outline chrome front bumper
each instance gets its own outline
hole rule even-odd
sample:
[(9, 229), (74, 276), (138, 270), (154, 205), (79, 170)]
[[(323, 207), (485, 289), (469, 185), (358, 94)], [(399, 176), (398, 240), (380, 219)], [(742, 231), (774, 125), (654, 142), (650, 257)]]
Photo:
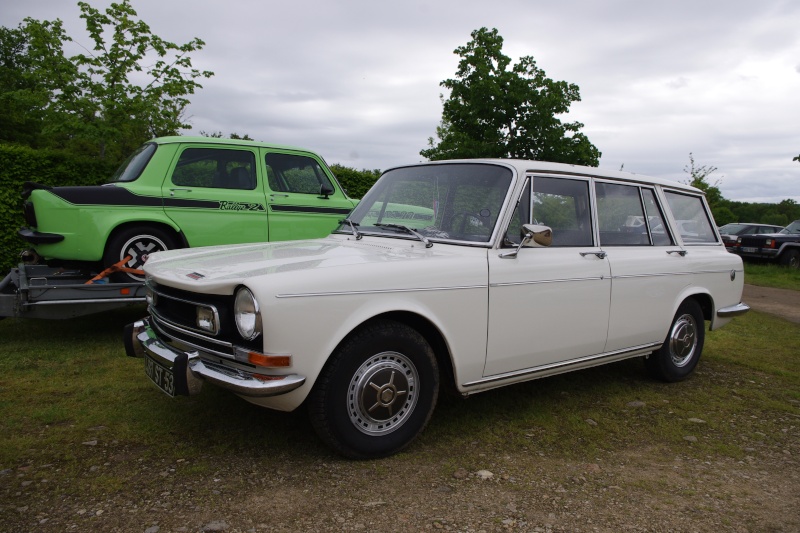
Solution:
[[(125, 326), (124, 341), (127, 355), (133, 357), (143, 357), (172, 375), (169, 391), (160, 383), (155, 384), (168, 395), (193, 395), (199, 392), (204, 382), (208, 382), (242, 396), (255, 397), (265, 397), (285, 394), (298, 388), (304, 384), (305, 377), (297, 374), (281, 375), (268, 375), (245, 371), (218, 363), (202, 359), (197, 351), (189, 352), (179, 351), (164, 343), (158, 338), (146, 319)], [(155, 382), (150, 371), (145, 370), (149, 377)]]

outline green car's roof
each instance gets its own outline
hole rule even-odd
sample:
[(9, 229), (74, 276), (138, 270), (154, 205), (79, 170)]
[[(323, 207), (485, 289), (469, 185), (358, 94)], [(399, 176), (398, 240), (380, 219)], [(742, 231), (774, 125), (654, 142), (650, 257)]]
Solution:
[(197, 136), (167, 136), (151, 139), (149, 142), (155, 143), (160, 145), (178, 143), (191, 143), (214, 144), (232, 146), (243, 146), (280, 149), (284, 149), (314, 153), (306, 148), (256, 141), (237, 139), (231, 139)]

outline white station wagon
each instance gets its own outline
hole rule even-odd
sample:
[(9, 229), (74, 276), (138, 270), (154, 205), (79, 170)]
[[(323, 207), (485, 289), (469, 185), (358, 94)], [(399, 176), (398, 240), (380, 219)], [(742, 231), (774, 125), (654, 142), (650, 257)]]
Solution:
[(331, 236), (310, 240), (221, 246), (154, 253), (145, 266), (150, 316), (126, 327), (125, 340), (127, 355), (144, 357), (146, 375), (169, 396), (196, 394), (204, 382), (230, 390), (251, 403), (287, 412), (306, 404), (318, 435), (340, 453), (351, 458), (375, 458), (395, 453), (409, 444), (429, 422), (442, 384), (448, 383), (465, 396), (493, 388), (638, 356), (655, 378), (670, 381), (683, 380), (695, 369), (703, 349), (705, 322), (714, 330), (750, 308), (741, 302), (744, 275), (740, 257), (726, 252), (701, 191), (686, 185), (624, 172), (523, 160), (463, 160), (419, 164), (388, 169)]

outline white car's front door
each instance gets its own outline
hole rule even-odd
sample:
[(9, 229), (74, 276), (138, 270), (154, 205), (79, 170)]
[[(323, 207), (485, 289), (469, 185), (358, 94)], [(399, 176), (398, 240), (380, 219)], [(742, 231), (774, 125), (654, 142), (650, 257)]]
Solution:
[(602, 353), (607, 339), (611, 282), (609, 262), (604, 252), (596, 246), (592, 222), (588, 179), (575, 177), (532, 176), (522, 194), (506, 235), (507, 244), (520, 241), (518, 235), (521, 224), (533, 222), (551, 227), (553, 239), (550, 248), (523, 248), (514, 256), (504, 255), (503, 251), (489, 253), (489, 309), (487, 355), (484, 377), (552, 365)]
[(501, 258), (496, 253), (489, 256), (489, 318), (487, 356), (484, 377), (558, 363), (603, 352), (608, 329), (611, 282), (609, 263), (598, 248), (588, 247), (571, 248), (522, 248), (516, 258)]

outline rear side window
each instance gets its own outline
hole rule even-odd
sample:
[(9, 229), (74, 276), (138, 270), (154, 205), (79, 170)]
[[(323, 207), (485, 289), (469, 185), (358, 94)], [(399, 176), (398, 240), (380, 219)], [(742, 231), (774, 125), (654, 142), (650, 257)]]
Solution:
[(714, 244), (718, 243), (711, 218), (707, 212), (701, 197), (670, 191), (665, 192), (669, 207), (675, 220), (678, 232), (681, 236), (685, 244)]
[(135, 152), (128, 157), (116, 171), (110, 179), (109, 183), (122, 182), (131, 182), (135, 180), (139, 177), (146, 166), (157, 149), (157, 145), (153, 143), (147, 143), (138, 148)]
[(672, 239), (665, 225), (664, 220), (653, 190), (638, 186), (597, 182), (595, 185), (601, 246), (633, 246), (672, 245)]
[(265, 156), (268, 186), (273, 191), (320, 195), (323, 187), (333, 191), (330, 181), (318, 162), (311, 157), (290, 154), (270, 153)]
[(210, 188), (252, 190), (256, 188), (255, 156), (252, 152), (244, 150), (221, 149), (211, 148), (187, 148), (181, 154), (171, 179), (174, 185), (203, 188)]

